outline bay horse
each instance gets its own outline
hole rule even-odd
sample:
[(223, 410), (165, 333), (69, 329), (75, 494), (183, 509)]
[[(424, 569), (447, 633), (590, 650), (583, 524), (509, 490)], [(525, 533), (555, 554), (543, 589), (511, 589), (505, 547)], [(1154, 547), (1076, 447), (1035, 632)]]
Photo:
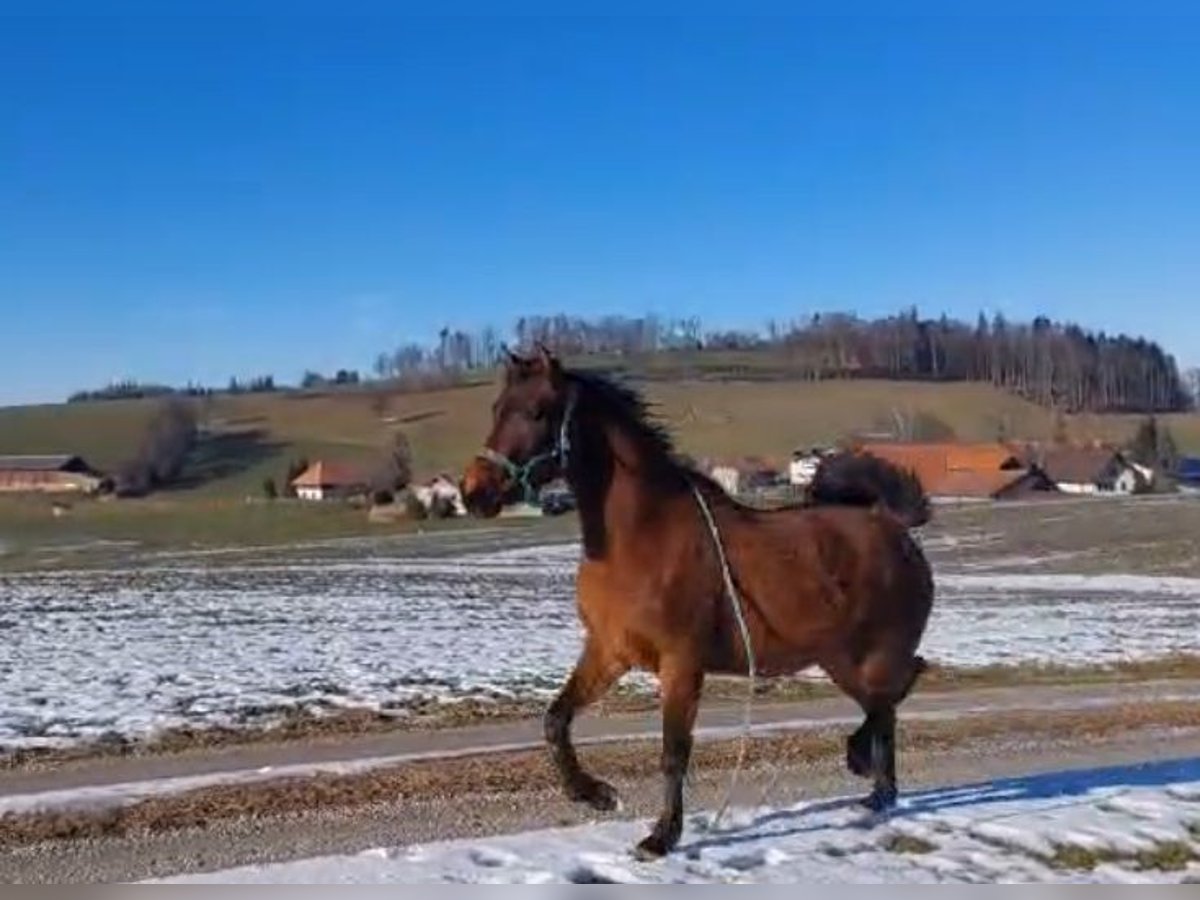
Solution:
[[(917, 651), (932, 606), (931, 571), (900, 510), (875, 502), (872, 493), (844, 486), (849, 503), (838, 503), (833, 484), (813, 503), (768, 511), (749, 508), (729, 497), (715, 482), (679, 461), (668, 433), (652, 420), (640, 394), (602, 375), (566, 369), (545, 347), (529, 357), (510, 354), (502, 389), (493, 406), (493, 426), (479, 455), (469, 463), (461, 485), (465, 504), (474, 517), (496, 517), (505, 503), (530, 494), (552, 478), (564, 476), (576, 497), (584, 548), (577, 576), (577, 608), (586, 635), (575, 669), (545, 713), (543, 730), (567, 795), (602, 811), (617, 808), (615, 788), (582, 769), (569, 735), (573, 718), (632, 668), (654, 672), (660, 682), (664, 800), (660, 817), (634, 853), (645, 860), (665, 855), (677, 845), (683, 826), (683, 785), (693, 744), (692, 733), (706, 674), (746, 675), (751, 657), (762, 676), (792, 674), (816, 664), (865, 711), (865, 721), (846, 741), (846, 764), (855, 775), (874, 780), (866, 806), (880, 812), (896, 802), (895, 743), (896, 710), (925, 666)], [(741, 631), (724, 575), (735, 588), (745, 630)], [(840, 473), (853, 483), (853, 466)]]

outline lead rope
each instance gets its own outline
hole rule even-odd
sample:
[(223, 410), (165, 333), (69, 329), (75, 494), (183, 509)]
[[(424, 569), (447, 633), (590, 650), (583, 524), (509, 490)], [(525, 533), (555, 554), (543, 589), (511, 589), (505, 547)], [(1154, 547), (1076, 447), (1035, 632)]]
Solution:
[(735, 584), (718, 528), (709, 505), (698, 485), (693, 481), (691, 486), (694, 497), (708, 527), (717, 555), (726, 594), (729, 599), (745, 650), (747, 662), (748, 688), (743, 708), (743, 722), (737, 758), (724, 798), (710, 825), (711, 830), (717, 830), (730, 804), (733, 794), (736, 789), (748, 749), (752, 723), (752, 705), (756, 690), (756, 674), (757, 668), (753, 647), (740, 596)]

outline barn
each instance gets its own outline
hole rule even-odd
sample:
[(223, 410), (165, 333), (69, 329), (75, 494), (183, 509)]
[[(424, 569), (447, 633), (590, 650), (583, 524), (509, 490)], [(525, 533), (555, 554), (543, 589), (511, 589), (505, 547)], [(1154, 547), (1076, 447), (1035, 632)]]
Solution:
[(0, 456), (0, 492), (17, 493), (96, 493), (104, 483), (103, 476), (93, 468), (80, 456), (67, 454), (45, 454), (41, 455), (14, 455)]
[(930, 497), (956, 499), (1008, 499), (1047, 492), (1047, 483), (1041, 471), (1031, 471), (1007, 445), (999, 443), (965, 443), (955, 442), (937, 443), (874, 442), (859, 444), (855, 449), (859, 452), (871, 454), (915, 474)]
[(1048, 496), (1058, 493), (1058, 487), (1037, 465), (1026, 469), (1010, 469), (991, 471), (954, 470), (946, 473), (939, 481), (936, 494), (940, 499), (955, 500), (998, 500), (1031, 499)]
[(300, 500), (319, 501), (333, 499), (341, 499), (366, 492), (368, 486), (366, 477), (357, 469), (341, 463), (325, 461), (316, 461), (291, 481), (291, 486)]
[(1072, 494), (1133, 494), (1147, 490), (1148, 484), (1141, 471), (1126, 459), (1121, 452), (1102, 447), (1056, 447), (1048, 450), (1041, 456), (1040, 465), (1062, 492)]

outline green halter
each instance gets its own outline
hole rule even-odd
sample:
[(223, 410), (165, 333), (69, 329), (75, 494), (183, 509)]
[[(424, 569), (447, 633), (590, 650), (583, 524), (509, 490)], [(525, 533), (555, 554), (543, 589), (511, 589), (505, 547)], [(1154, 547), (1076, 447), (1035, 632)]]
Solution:
[(499, 467), (521, 487), (523, 501), (532, 503), (538, 491), (532, 483), (531, 478), (537, 467), (548, 461), (555, 461), (561, 469), (566, 470), (570, 448), (570, 440), (569, 431), (575, 408), (576, 396), (574, 389), (569, 392), (566, 408), (559, 426), (557, 439), (550, 449), (536, 454), (523, 463), (519, 464), (493, 448), (485, 447), (477, 454), (478, 458), (491, 462)]

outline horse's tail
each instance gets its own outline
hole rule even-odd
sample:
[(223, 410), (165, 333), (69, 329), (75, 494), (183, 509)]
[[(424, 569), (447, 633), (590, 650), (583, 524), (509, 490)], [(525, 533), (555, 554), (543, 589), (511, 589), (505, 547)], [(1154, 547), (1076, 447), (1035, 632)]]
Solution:
[(869, 453), (840, 452), (824, 459), (818, 467), (808, 491), (808, 504), (814, 506), (845, 505), (869, 507), (882, 506), (909, 528), (921, 527), (932, 519), (930, 502), (918, 476), (912, 471)]

